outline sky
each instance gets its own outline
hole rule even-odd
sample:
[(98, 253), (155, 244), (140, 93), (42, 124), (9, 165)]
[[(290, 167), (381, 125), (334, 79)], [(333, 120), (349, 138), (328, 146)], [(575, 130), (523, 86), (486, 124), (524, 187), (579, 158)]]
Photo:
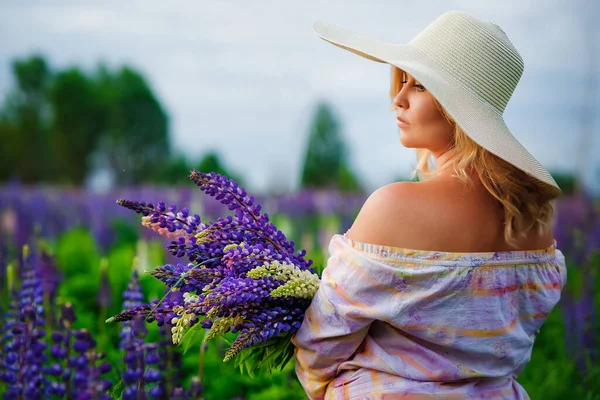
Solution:
[(312, 32), (313, 21), (320, 20), (340, 25), (369, 38), (405, 44), (440, 15), (449, 10), (461, 10), (501, 26), (526, 62), (524, 73), (503, 115), (512, 133), (548, 170), (583, 171), (586, 185), (596, 192), (600, 189), (600, 101), (599, 30), (600, 2), (593, 0), (518, 0), (484, 1), (475, 0), (371, 1), (333, 0), (273, 1), (209, 0), (177, 1), (133, 0), (128, 1), (0, 0), (0, 100), (12, 88), (11, 61), (37, 52), (43, 54), (54, 69), (75, 65), (92, 71), (100, 60), (115, 68), (127, 64), (142, 72), (168, 113), (173, 147), (195, 160), (208, 151), (217, 150), (227, 167), (245, 177), (248, 190), (297, 189), (311, 121), (318, 100), (330, 103), (340, 121), (352, 168), (370, 191), (408, 175), (416, 163), (414, 150), (401, 146), (394, 111), (390, 110), (389, 87), (390, 65), (372, 62), (321, 40)]

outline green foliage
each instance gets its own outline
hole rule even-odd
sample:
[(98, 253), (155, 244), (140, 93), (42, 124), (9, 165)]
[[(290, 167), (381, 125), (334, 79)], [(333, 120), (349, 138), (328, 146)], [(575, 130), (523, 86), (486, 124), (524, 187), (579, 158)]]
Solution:
[[(203, 329), (191, 327), (177, 351), (183, 352), (183, 366), (180, 371), (187, 385), (192, 376), (201, 376), (204, 384), (204, 395), (206, 399), (231, 399), (239, 395), (249, 400), (278, 399), (302, 399), (307, 398), (295, 375), (293, 357), (288, 363), (283, 359), (270, 358), (271, 354), (242, 351), (233, 362), (223, 363), (223, 356), (228, 346), (236, 337), (231, 333), (208, 343), (206, 348), (202, 345)], [(558, 306), (543, 325), (536, 340), (531, 359), (518, 379), (532, 399), (600, 399), (600, 366), (588, 364), (587, 374), (583, 374), (576, 365), (565, 340), (566, 330), (563, 314), (571, 311)], [(68, 300), (74, 303), (78, 319), (75, 325), (92, 330), (100, 348), (107, 353), (107, 360), (118, 367), (122, 361), (123, 355), (118, 349), (118, 339), (119, 324), (105, 324), (103, 329), (98, 322), (100, 311), (97, 305), (97, 291), (100, 275), (100, 256), (92, 236), (85, 229), (72, 229), (56, 239), (54, 252), (65, 279), (60, 288), (59, 304)], [(164, 244), (157, 240), (143, 245), (138, 240), (139, 235), (123, 222), (120, 238), (107, 255), (108, 271), (112, 294), (109, 316), (121, 311), (123, 292), (130, 277), (134, 258), (138, 256), (138, 267), (152, 268), (164, 263)], [(293, 232), (292, 236), (309, 235), (313, 244), (305, 258), (315, 260), (315, 266), (323, 266), (326, 260), (326, 249), (318, 244), (318, 231), (339, 229), (339, 219), (336, 215), (304, 217), (302, 223), (287, 216), (273, 215), (273, 221)], [(600, 274), (595, 266), (587, 276), (576, 266), (568, 265), (569, 275), (566, 289), (577, 298), (585, 282), (594, 281), (595, 288), (600, 284)], [(164, 292), (164, 285), (147, 273), (142, 273), (140, 278), (144, 294), (149, 298), (159, 298)], [(270, 374), (255, 371), (258, 362), (275, 366)], [(148, 324), (150, 341), (158, 338), (157, 324)], [(594, 266), (600, 265), (600, 254), (596, 253), (589, 262)], [(596, 310), (600, 308), (600, 291), (593, 296)], [(117, 370), (112, 377), (114, 383), (118, 385), (119, 379)], [(249, 376), (239, 370), (257, 372)]]
[[(565, 328), (561, 313), (566, 311), (557, 308), (550, 315), (540, 330), (533, 349), (531, 359), (518, 379), (519, 383), (523, 386), (531, 399), (554, 399), (558, 400), (570, 398), (577, 399), (593, 399), (594, 392), (597, 397), (600, 393), (600, 366), (594, 366), (587, 380), (589, 384), (583, 384), (585, 379), (577, 369), (574, 361), (567, 352), (565, 345)], [(593, 376), (596, 379), (588, 379)]]
[(189, 177), (190, 170), (193, 168), (191, 164), (184, 155), (179, 154), (165, 160), (162, 164), (161, 168), (156, 175), (156, 181), (160, 183), (174, 186), (177, 185), (189, 185), (190, 181)]
[(125, 290), (132, 274), (132, 265), (135, 255), (135, 247), (123, 245), (114, 248), (108, 255), (108, 276), (113, 300), (107, 314), (109, 315), (113, 315), (121, 311), (122, 307), (122, 294)]
[(162, 163), (161, 167), (156, 176), (156, 181), (162, 183), (172, 185), (190, 185), (189, 173), (191, 169), (196, 169), (201, 172), (214, 172), (223, 175), (238, 182), (242, 188), (246, 186), (242, 177), (234, 173), (225, 167), (218, 153), (214, 151), (208, 151), (196, 165), (188, 160), (185, 156), (181, 155), (174, 156)]
[(298, 236), (295, 228), (296, 226), (292, 220), (286, 215), (282, 213), (276, 213), (269, 216), (271, 221), (288, 239), (292, 239), (294, 236)]
[[(247, 399), (305, 399), (306, 396), (295, 375), (293, 361), (287, 364), (282, 371), (274, 370), (271, 375), (261, 373), (252, 377), (240, 374), (239, 369), (231, 362), (226, 363), (222, 361), (224, 352), (235, 336), (229, 333), (227, 339), (219, 339), (209, 343), (206, 351), (203, 356), (204, 363), (203, 368), (205, 390), (204, 395), (206, 399), (231, 399), (235, 397), (243, 397)], [(184, 370), (196, 374), (198, 367), (198, 352), (194, 353), (194, 347), (184, 356)]]
[(577, 182), (577, 178), (573, 173), (565, 172), (552, 171), (551, 174), (554, 179), (565, 195), (572, 194), (574, 193), (576, 188)]
[(65, 233), (58, 241), (56, 251), (56, 260), (65, 280), (60, 284), (58, 303), (62, 304), (70, 302), (76, 305), (77, 320), (75, 324), (76, 329), (85, 328), (95, 330), (98, 325), (95, 317), (99, 312), (97, 301), (97, 296), (100, 279), (100, 257), (93, 237), (86, 229), (76, 228)]
[(89, 284), (90, 288), (97, 286), (99, 277), (99, 261), (100, 259), (94, 239), (88, 230), (81, 228), (74, 228), (62, 235), (57, 244), (56, 257), (57, 262), (66, 279), (75, 278), (79, 275), (85, 277)]
[(94, 71), (88, 73), (77, 66), (70, 66), (62, 70), (52, 71), (42, 55), (33, 55), (13, 62), (14, 85), (0, 106), (0, 182), (15, 178), (25, 183), (47, 182), (65, 184), (82, 185), (94, 169), (105, 169), (113, 172), (117, 184), (159, 183), (174, 184), (189, 184), (188, 174), (192, 167), (204, 172), (214, 171), (234, 179), (245, 187), (242, 178), (228, 171), (214, 151), (208, 152), (199, 162), (189, 161), (182, 155), (172, 154), (167, 113), (142, 74), (130, 67), (124, 66), (113, 70), (102, 64)]
[(359, 189), (359, 184), (347, 165), (347, 150), (340, 132), (339, 123), (330, 106), (325, 103), (319, 103), (317, 107), (309, 135), (301, 176), (300, 188), (339, 188), (343, 187), (344, 191), (354, 191)]
[(364, 192), (364, 189), (357, 177), (356, 174), (351, 171), (350, 167), (347, 163), (343, 163), (340, 168), (338, 178), (338, 183), (337, 188), (342, 192), (354, 192), (352, 193), (360, 192)]
[[(231, 179), (236, 180), (241, 186), (245, 186), (241, 183), (225, 169), (219, 156), (216, 152), (210, 151), (203, 157), (195, 168), (196, 169), (201, 172), (206, 172), (204, 173), (213, 172), (227, 176)], [(188, 173), (189, 176), (189, 170)]]
[(41, 102), (42, 98), (38, 96), (42, 95), (48, 83), (48, 79), (51, 74), (48, 66), (44, 58), (40, 55), (34, 55), (24, 60), (17, 60), (13, 62), (12, 67), (13, 73), (17, 80), (18, 87), (25, 96), (31, 97), (31, 100), (35, 102)]
[(168, 131), (168, 119), (166, 113), (146, 81), (141, 74), (129, 67), (123, 67), (114, 73), (104, 66), (100, 66), (96, 77), (100, 103), (104, 113), (103, 135), (99, 143), (99, 153), (107, 159), (111, 169), (117, 173), (116, 178), (118, 183), (151, 182), (154, 174), (160, 170), (160, 161), (169, 157), (171, 152)]
[(183, 354), (186, 354), (190, 348), (199, 343), (202, 343), (205, 335), (206, 331), (199, 322), (198, 322), (185, 332), (184, 336), (179, 345), (182, 348)]
[[(600, 365), (589, 362), (589, 355), (586, 349), (577, 348), (575, 352), (565, 342), (567, 327), (563, 318), (566, 313), (575, 311), (559, 303), (549, 316), (540, 330), (533, 349), (531, 359), (518, 379), (532, 399), (563, 399), (567, 398), (580, 399), (600, 399)], [(572, 259), (567, 256), (568, 279), (562, 295), (572, 296), (574, 301), (579, 302), (583, 293), (584, 284), (594, 281), (593, 287), (600, 287), (600, 274), (597, 268), (600, 264), (600, 252), (595, 252), (589, 260), (590, 265), (597, 266), (590, 269), (590, 273), (585, 274), (581, 266), (571, 264)], [(575, 360), (580, 351), (588, 360), (585, 374), (577, 366)], [(596, 291), (593, 298), (595, 310), (600, 306), (600, 292)], [(600, 346), (600, 330), (596, 330), (596, 346)], [(574, 329), (582, 330), (590, 327), (579, 327)], [(596, 329), (600, 329), (596, 322)]]
[(49, 100), (53, 110), (53, 117), (51, 129), (52, 143), (52, 150), (55, 157), (56, 180), (70, 182), (79, 185), (83, 184), (90, 167), (90, 157), (96, 148), (104, 125), (103, 111), (95, 93), (96, 89), (93, 81), (77, 68), (70, 68), (56, 74), (49, 92)]
[(4, 145), (0, 149), (0, 179), (17, 178), (26, 183), (51, 182), (82, 184), (93, 166), (92, 158), (115, 172), (118, 183), (151, 182), (161, 167), (159, 160), (168, 160), (170, 155), (168, 119), (165, 111), (142, 75), (129, 67), (123, 67), (115, 72), (101, 65), (95, 73), (87, 73), (74, 66), (53, 73), (42, 56), (34, 55), (27, 58), (13, 62), (13, 75), (16, 83), (0, 107), (0, 139)]
[(115, 233), (115, 247), (124, 246), (135, 246), (138, 240), (139, 236), (139, 227), (135, 226), (131, 223), (124, 220), (118, 219), (113, 221), (112, 222), (112, 229)]
[[(47, 167), (52, 164), (52, 153), (48, 151), (51, 141), (48, 126), (48, 105), (47, 92), (52, 75), (50, 70), (44, 59), (38, 55), (34, 55), (26, 59), (13, 61), (12, 70), (15, 80), (16, 88), (6, 96), (3, 106), (0, 110), (0, 140), (2, 144), (0, 148), (0, 178), (6, 179), (17, 176), (25, 183), (30, 183), (49, 180), (53, 171)], [(25, 160), (36, 160), (29, 163)]]
[(271, 339), (265, 343), (261, 343), (256, 345), (251, 348), (247, 348), (241, 351), (234, 359), (234, 363), (235, 367), (239, 368), (242, 374), (246, 374), (252, 378), (256, 377), (258, 373), (262, 372), (270, 376), (276, 370), (282, 371), (294, 355), (294, 347), (288, 336), (276, 337)]

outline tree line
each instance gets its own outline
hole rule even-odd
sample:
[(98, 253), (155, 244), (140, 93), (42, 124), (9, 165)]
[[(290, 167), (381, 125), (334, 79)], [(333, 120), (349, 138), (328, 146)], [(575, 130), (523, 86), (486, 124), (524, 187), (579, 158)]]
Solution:
[[(126, 185), (150, 183), (165, 184), (187, 183), (187, 173), (192, 168), (224, 174), (245, 185), (243, 177), (226, 169), (216, 151), (211, 151), (194, 162), (173, 149), (171, 143), (168, 113), (142, 74), (131, 67), (110, 68), (100, 63), (94, 71), (88, 72), (75, 65), (60, 69), (53, 69), (42, 55), (34, 54), (12, 62), (13, 85), (0, 104), (0, 183), (15, 179), (26, 184), (41, 184), (84, 185), (91, 173), (100, 168), (113, 171), (116, 185)], [(349, 166), (348, 156), (337, 118), (329, 104), (322, 102), (317, 105), (308, 136), (299, 187), (335, 188), (347, 191), (361, 190), (361, 186)]]

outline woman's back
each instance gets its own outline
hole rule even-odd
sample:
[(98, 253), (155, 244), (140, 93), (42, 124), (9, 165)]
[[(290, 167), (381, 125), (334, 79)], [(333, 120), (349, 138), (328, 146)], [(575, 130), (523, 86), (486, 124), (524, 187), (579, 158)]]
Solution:
[(550, 227), (542, 234), (532, 230), (526, 237), (517, 239), (517, 247), (512, 247), (506, 243), (504, 236), (504, 213), (500, 204), (476, 179), (474, 185), (469, 187), (455, 178), (446, 176), (422, 182), (402, 182), (390, 184), (377, 190), (366, 203), (353, 226), (348, 232), (348, 237), (357, 241), (411, 249), (457, 252), (480, 252), (545, 249), (553, 244), (553, 234)]

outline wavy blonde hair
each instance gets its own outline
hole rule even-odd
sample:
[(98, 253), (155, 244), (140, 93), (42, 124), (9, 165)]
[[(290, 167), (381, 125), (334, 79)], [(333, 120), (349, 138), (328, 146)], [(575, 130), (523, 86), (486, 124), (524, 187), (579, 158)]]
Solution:
[[(526, 238), (530, 231), (537, 228), (540, 235), (551, 227), (554, 212), (555, 194), (546, 184), (532, 177), (523, 171), (488, 151), (472, 140), (454, 120), (443, 106), (434, 98), (435, 103), (442, 114), (454, 128), (453, 139), (449, 147), (455, 151), (446, 166), (453, 166), (454, 176), (468, 185), (474, 184), (469, 171), (475, 174), (489, 193), (500, 203), (504, 211), (504, 239), (509, 245), (516, 247), (518, 238)], [(429, 149), (416, 149), (417, 164), (410, 178), (417, 177), (422, 181), (436, 176), (439, 171), (430, 167), (429, 160), (432, 155)], [(397, 110), (393, 100), (401, 89), (404, 71), (392, 65), (390, 94), (392, 101), (392, 109)]]

